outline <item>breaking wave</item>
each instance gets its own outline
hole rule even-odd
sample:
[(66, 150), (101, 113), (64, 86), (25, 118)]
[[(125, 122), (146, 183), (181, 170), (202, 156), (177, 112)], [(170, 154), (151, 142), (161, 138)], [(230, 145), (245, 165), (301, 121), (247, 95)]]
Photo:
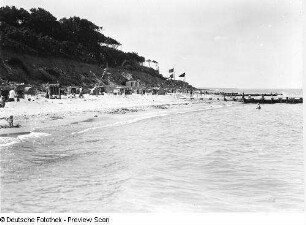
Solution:
[(20, 135), (18, 135), (18, 133), (11, 134), (4, 136), (0, 137), (0, 148), (10, 146), (21, 142), (33, 139), (36, 139), (44, 137), (51, 135), (47, 133), (34, 132), (30, 132), (28, 133), (20, 133)]
[[(191, 110), (187, 111), (173, 112), (163, 113), (151, 115), (143, 116), (136, 118), (124, 121), (117, 122), (100, 126), (93, 127), (85, 129), (81, 131), (76, 132), (72, 132), (72, 135), (85, 133), (90, 131), (104, 128), (111, 127), (121, 126), (130, 124), (138, 122), (144, 120), (160, 117), (168, 116), (178, 114), (183, 114), (201, 111), (204, 111), (213, 109), (222, 108), (226, 106), (224, 105), (214, 105), (216, 106), (211, 106), (208, 108), (204, 108)], [(228, 106), (232, 106), (230, 105), (225, 105)]]

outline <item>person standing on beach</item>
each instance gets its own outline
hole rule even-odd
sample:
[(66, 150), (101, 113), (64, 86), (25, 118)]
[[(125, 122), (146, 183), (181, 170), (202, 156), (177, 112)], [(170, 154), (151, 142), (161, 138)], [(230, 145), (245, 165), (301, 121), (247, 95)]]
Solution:
[(13, 89), (9, 91), (9, 101), (15, 101), (15, 98), (16, 94), (14, 90), (15, 89)]
[(9, 127), (13, 127), (14, 126), (13, 123), (13, 117), (11, 114), (11, 116), (7, 118), (8, 124), (9, 122)]
[(1, 95), (0, 98), (0, 108), (4, 108), (5, 106), (5, 101), (4, 96)]
[(79, 98), (83, 98), (83, 90), (81, 86), (79, 89)]
[(193, 90), (191, 88), (190, 93), (191, 98), (193, 95)]

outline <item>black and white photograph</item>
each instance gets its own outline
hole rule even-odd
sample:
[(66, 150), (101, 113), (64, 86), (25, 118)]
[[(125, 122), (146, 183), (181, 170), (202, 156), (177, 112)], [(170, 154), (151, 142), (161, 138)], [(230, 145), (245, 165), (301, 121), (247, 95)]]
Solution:
[[(303, 142), (303, 28), (305, 22), (303, 0), (76, 0), (0, 0), (0, 204), (0, 212), (6, 215), (16, 215), (20, 213), (75, 214), (139, 214), (144, 215), (186, 213), (199, 216), (239, 213), (282, 213), (303, 214), (305, 209), (305, 176)], [(3, 217), (8, 224), (26, 222), (21, 219)], [(113, 224), (103, 217), (96, 224)], [(40, 221), (37, 217), (35, 223), (56, 221)]]

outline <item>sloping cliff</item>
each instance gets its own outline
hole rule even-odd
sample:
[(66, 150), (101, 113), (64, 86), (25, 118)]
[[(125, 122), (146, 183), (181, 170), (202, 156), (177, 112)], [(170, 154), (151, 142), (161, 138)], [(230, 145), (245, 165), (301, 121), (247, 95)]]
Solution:
[(57, 81), (64, 85), (93, 85), (97, 83), (112, 83), (120, 85), (124, 85), (127, 80), (136, 79), (148, 86), (159, 86), (165, 82), (165, 78), (156, 71), (150, 68), (140, 66), (136, 68), (128, 64), (124, 67), (108, 68), (105, 74), (105, 68), (97, 64), (93, 64), (81, 62), (74, 60), (65, 58), (53, 57), (41, 57), (25, 54), (18, 53), (11, 51), (2, 51), (2, 58), (0, 68), (1, 72), (0, 77), (1, 81), (22, 82), (32, 84), (37, 84), (57, 82)]

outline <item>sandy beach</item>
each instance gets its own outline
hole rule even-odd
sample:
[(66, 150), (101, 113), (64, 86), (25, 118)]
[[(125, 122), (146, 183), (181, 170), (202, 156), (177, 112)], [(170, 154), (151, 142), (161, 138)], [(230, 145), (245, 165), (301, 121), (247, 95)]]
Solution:
[[(62, 99), (48, 99), (43, 97), (43, 95), (27, 96), (19, 102), (7, 102), (5, 108), (0, 108), (0, 118), (6, 118), (13, 115), (14, 119), (14, 125), (20, 125), (20, 128), (0, 128), (0, 135), (23, 132), (28, 132), (34, 129), (44, 127), (64, 124), (99, 116), (104, 113), (124, 113), (151, 109), (155, 107), (159, 108), (168, 107), (172, 105), (181, 105), (197, 103), (210, 103), (215, 100), (208, 100), (210, 96), (206, 95), (203, 99), (198, 98), (190, 99), (190, 96), (185, 96), (180, 94), (168, 95), (140, 95), (135, 94), (131, 95), (100, 95), (98, 96), (84, 95), (84, 98), (71, 98), (68, 96), (63, 96)], [(0, 120), (0, 125), (6, 125), (8, 121)]]

